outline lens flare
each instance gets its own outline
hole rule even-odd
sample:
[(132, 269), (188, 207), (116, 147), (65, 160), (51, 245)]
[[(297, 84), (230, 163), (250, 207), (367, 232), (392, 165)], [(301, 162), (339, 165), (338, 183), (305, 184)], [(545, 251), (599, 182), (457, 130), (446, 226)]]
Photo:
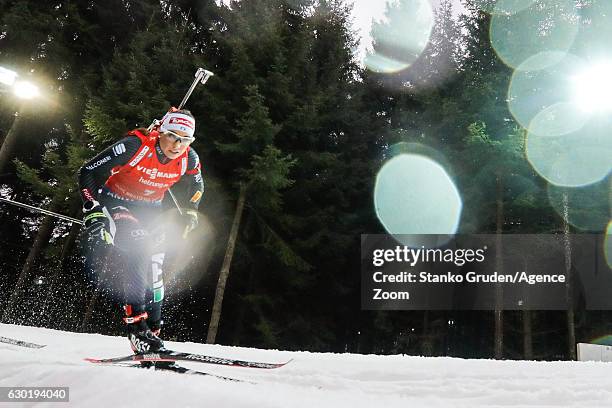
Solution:
[(586, 123), (588, 116), (582, 114), (577, 108), (576, 104), (563, 102), (555, 104), (541, 111), (532, 121), (529, 127), (530, 132), (539, 136), (560, 136), (570, 134), (578, 131), (583, 128)]
[(558, 186), (573, 187), (585, 186), (602, 180), (609, 174), (612, 164), (612, 138), (610, 134), (612, 127), (611, 120), (603, 121), (591, 121), (576, 131), (553, 137), (547, 135), (542, 129), (548, 130), (557, 129), (555, 124), (549, 123), (555, 119), (554, 115), (541, 114), (536, 117), (529, 129), (525, 146), (527, 159), (535, 170), (550, 183)]
[[(559, 61), (560, 53), (539, 53), (526, 60), (513, 74), (508, 93), (508, 106), (515, 120), (528, 130), (526, 146), (526, 155), (533, 168), (549, 182), (558, 186), (576, 187), (595, 183), (606, 177), (612, 167), (612, 136), (612, 120), (594, 109), (589, 103), (595, 100), (601, 101), (601, 95), (593, 98), (593, 92), (584, 92), (582, 97), (577, 92), (586, 83), (585, 73), (592, 72), (588, 63), (584, 60), (568, 53)], [(605, 65), (596, 65), (596, 72), (600, 72)], [(599, 102), (597, 107), (606, 106)], [(558, 61), (554, 64), (549, 64), (550, 61)], [(590, 86), (591, 90), (598, 87)]]
[(491, 14), (506, 15), (512, 15), (522, 11), (532, 6), (537, 0), (498, 0), (494, 5), (491, 10)]
[(539, 124), (547, 123), (555, 128), (555, 132), (544, 131), (546, 135), (569, 133), (588, 119), (589, 115), (576, 106), (575, 91), (571, 80), (578, 72), (582, 72), (586, 66), (583, 60), (573, 55), (554, 52), (544, 52), (533, 56), (524, 61), (514, 72), (511, 79), (508, 92), (508, 107), (516, 121), (525, 128), (529, 128), (534, 118), (547, 109), (551, 108), (545, 115), (555, 114), (559, 121), (546, 121)]
[(476, 2), (480, 10), (481, 10), (492, 15), (510, 15), (515, 14), (532, 6), (537, 0), (497, 0), (492, 2), (490, 1), (485, 0), (481, 1)]
[(587, 6), (581, 8), (580, 13), (582, 22), (579, 34), (572, 49), (572, 53), (588, 59), (612, 58), (612, 50), (610, 47), (610, 40), (612, 37), (612, 25), (611, 21), (612, 13), (612, 1), (589, 1)]
[(550, 183), (558, 186), (575, 187), (591, 184), (600, 180), (608, 174), (610, 168), (609, 159), (612, 152), (600, 149), (594, 144), (584, 146), (576, 135), (553, 138), (542, 137), (529, 132), (527, 139), (526, 150), (527, 159), (535, 170)]
[[(501, 60), (512, 68), (516, 68), (533, 55), (543, 52), (555, 52), (566, 53), (571, 47), (576, 37), (579, 28), (577, 11), (573, 0), (545, 0), (536, 2), (513, 14), (504, 13), (492, 15), (490, 30), (490, 40), (492, 46)], [(527, 4), (516, 0), (515, 2), (501, 2), (510, 5), (523, 5)]]
[(422, 53), (429, 41), (434, 23), (434, 14), (430, 2), (426, 0), (403, 0), (388, 6), (386, 14), (386, 21), (375, 22), (372, 27), (373, 51), (368, 53), (364, 60), (364, 64), (369, 70), (380, 73), (391, 73), (400, 71), (412, 65)]
[(377, 217), (388, 233), (393, 234), (444, 234), (453, 235), (457, 230), (462, 208), (462, 201), (456, 186), (443, 168), (436, 162), (424, 156), (413, 154), (401, 154), (388, 161), (380, 170), (376, 179), (374, 194), (374, 201)]
[(375, 53), (367, 55), (364, 62), (365, 66), (372, 71), (380, 73), (391, 73), (400, 71), (407, 68), (411, 64), (408, 64), (404, 61), (375, 52)]
[(450, 168), (450, 163), (444, 154), (432, 147), (421, 143), (413, 142), (399, 142), (388, 147), (386, 154), (387, 158), (391, 158), (403, 154), (413, 154), (426, 157), (438, 163), (444, 168)]
[(593, 339), (588, 343), (602, 345), (607, 345), (612, 346), (612, 335), (604, 335)]

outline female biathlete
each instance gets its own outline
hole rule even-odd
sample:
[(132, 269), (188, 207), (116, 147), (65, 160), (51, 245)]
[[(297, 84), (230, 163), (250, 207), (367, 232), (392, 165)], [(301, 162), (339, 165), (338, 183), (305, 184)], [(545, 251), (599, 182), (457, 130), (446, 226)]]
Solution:
[(84, 228), (89, 238), (98, 246), (108, 246), (111, 253), (112, 264), (121, 280), (122, 293), (116, 294), (123, 298), (127, 333), (133, 352), (138, 353), (165, 351), (163, 341), (159, 338), (162, 322), (161, 308), (164, 295), (164, 288), (162, 270), (165, 253), (156, 245), (151, 245), (152, 240), (159, 240), (159, 216), (162, 211), (162, 201), (169, 188), (177, 183), (186, 184), (182, 190), (187, 192), (178, 203), (182, 210), (184, 224), (179, 237), (165, 237), (172, 240), (183, 239), (198, 225), (197, 209), (202, 198), (203, 186), (200, 162), (197, 153), (189, 146), (195, 139), (195, 119), (189, 111), (172, 109), (166, 114), (157, 127), (150, 131), (146, 129), (135, 129), (82, 166), (78, 174), (80, 190), (83, 202)]

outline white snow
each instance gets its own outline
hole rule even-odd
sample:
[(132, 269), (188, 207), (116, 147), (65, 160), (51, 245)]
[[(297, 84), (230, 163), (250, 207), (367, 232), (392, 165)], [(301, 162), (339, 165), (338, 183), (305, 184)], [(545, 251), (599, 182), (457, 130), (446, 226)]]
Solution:
[(24, 404), (20, 406), (78, 407), (210, 407), (218, 408), (313, 407), (317, 408), (360, 407), (375, 408), (400, 407), (405, 408), (438, 407), (612, 407), (612, 364), (596, 362), (550, 362), (471, 360), (452, 358), (438, 358), (297, 352), (266, 350), (203, 344), (166, 342), (167, 348), (216, 356), (268, 362), (294, 361), (281, 368), (270, 370), (220, 366), (198, 363), (180, 363), (186, 366), (216, 374), (253, 381), (257, 384), (231, 382), (209, 377), (183, 375), (156, 371), (97, 365), (84, 361), (84, 357), (112, 357), (129, 354), (130, 350), (126, 338), (65, 332), (33, 327), (0, 324), (0, 336), (48, 345), (41, 349), (33, 349), (0, 343), (0, 386), (70, 386), (70, 403)]

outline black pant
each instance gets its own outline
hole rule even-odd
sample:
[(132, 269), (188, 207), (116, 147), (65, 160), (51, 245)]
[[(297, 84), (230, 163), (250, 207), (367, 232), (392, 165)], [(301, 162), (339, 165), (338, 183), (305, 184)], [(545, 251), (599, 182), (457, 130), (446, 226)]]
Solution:
[(100, 198), (101, 203), (109, 211), (116, 228), (114, 239), (114, 245), (111, 249), (112, 266), (118, 273), (123, 290), (122, 294), (116, 294), (118, 298), (122, 297), (125, 304), (131, 306), (132, 314), (136, 314), (146, 311), (149, 316), (148, 321), (149, 326), (158, 326), (161, 321), (161, 310), (164, 294), (163, 274), (162, 270), (165, 254), (162, 247), (164, 239), (163, 225), (159, 219), (161, 212), (161, 205), (120, 200), (110, 196), (103, 191)]

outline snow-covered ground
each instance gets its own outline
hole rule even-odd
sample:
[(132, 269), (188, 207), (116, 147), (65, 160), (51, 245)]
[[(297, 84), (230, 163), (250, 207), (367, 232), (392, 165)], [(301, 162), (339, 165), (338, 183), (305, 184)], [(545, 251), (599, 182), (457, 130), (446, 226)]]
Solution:
[(0, 343), (0, 386), (70, 386), (70, 403), (25, 404), (21, 406), (146, 407), (201, 407), (222, 408), (307, 407), (312, 408), (365, 407), (370, 408), (407, 407), (612, 407), (612, 365), (608, 363), (582, 362), (539, 362), (483, 360), (295, 352), (253, 349), (191, 343), (166, 342), (167, 347), (178, 350), (225, 357), (271, 362), (293, 361), (284, 367), (272, 370), (219, 366), (189, 362), (183, 365), (220, 375), (249, 380), (257, 384), (230, 382), (211, 377), (191, 376), (156, 371), (97, 365), (83, 361), (83, 357), (109, 357), (130, 354), (126, 338), (64, 332), (40, 328), (0, 324), (0, 336), (48, 345), (41, 349), (33, 349)]

